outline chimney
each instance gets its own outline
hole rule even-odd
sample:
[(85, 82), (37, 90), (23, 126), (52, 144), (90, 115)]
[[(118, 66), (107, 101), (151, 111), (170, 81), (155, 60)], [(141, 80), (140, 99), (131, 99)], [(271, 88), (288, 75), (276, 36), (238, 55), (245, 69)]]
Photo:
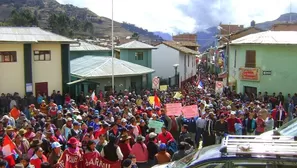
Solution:
[(253, 19), (251, 22), (251, 26), (250, 24), (251, 27), (255, 27), (255, 21)]

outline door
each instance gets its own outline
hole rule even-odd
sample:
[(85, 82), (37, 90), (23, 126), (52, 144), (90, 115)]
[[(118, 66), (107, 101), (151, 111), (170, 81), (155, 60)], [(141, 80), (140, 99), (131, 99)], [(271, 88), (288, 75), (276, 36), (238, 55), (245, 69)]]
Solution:
[(254, 99), (257, 94), (257, 88), (255, 87), (244, 86), (244, 92), (248, 94), (249, 97)]
[(38, 83), (35, 83), (35, 94), (37, 97), (38, 93), (42, 94), (45, 93), (48, 97), (48, 82), (42, 82)]

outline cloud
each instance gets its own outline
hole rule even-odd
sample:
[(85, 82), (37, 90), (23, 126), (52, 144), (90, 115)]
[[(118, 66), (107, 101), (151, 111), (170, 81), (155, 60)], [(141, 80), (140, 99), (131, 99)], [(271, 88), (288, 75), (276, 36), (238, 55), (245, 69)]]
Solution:
[[(190, 16), (187, 16), (179, 7), (183, 5), (187, 6), (190, 0), (114, 0), (114, 20), (122, 22), (128, 22), (152, 31), (160, 31), (172, 33), (185, 32), (193, 32), (196, 28), (196, 20)], [(59, 0), (57, 1), (64, 4), (69, 3), (81, 7), (86, 7), (88, 8), (100, 16), (111, 18), (111, 0)]]
[(297, 12), (297, 8), (294, 8), (297, 4), (296, 0), (242, 0), (190, 0), (189, 4), (179, 6), (183, 13), (192, 18), (196, 21), (198, 29), (205, 29), (209, 27), (217, 25), (221, 22), (225, 24), (242, 24), (249, 27), (251, 21), (254, 20), (258, 23), (271, 20), (277, 19), (281, 14), (289, 12), (290, 1), (291, 1), (292, 5), (292, 12)]

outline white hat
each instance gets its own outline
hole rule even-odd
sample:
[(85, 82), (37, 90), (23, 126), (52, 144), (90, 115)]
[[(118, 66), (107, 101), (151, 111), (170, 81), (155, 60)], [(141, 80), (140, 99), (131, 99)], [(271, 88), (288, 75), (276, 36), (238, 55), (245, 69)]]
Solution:
[(231, 106), (229, 104), (227, 107), (227, 110), (231, 110)]
[(68, 117), (70, 118), (67, 118), (67, 121), (72, 121), (72, 118)]
[(78, 120), (82, 120), (82, 116), (79, 115), (75, 118)]
[(124, 117), (123, 119), (122, 117), (121, 122), (127, 122), (127, 121)]
[(235, 111), (231, 111), (230, 113), (231, 115), (235, 115), (237, 113)]
[(158, 135), (156, 133), (152, 132), (149, 134), (149, 138), (154, 138)]

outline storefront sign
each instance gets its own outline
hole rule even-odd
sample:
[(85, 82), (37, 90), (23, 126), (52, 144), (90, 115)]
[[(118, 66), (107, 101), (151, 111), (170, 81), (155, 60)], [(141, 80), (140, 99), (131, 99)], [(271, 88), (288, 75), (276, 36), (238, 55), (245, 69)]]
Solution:
[(259, 81), (260, 79), (259, 72), (260, 74), (260, 69), (258, 68), (241, 68), (239, 69), (240, 71), (239, 76), (240, 80), (255, 81)]
[(272, 71), (263, 71), (263, 75), (272, 75)]

